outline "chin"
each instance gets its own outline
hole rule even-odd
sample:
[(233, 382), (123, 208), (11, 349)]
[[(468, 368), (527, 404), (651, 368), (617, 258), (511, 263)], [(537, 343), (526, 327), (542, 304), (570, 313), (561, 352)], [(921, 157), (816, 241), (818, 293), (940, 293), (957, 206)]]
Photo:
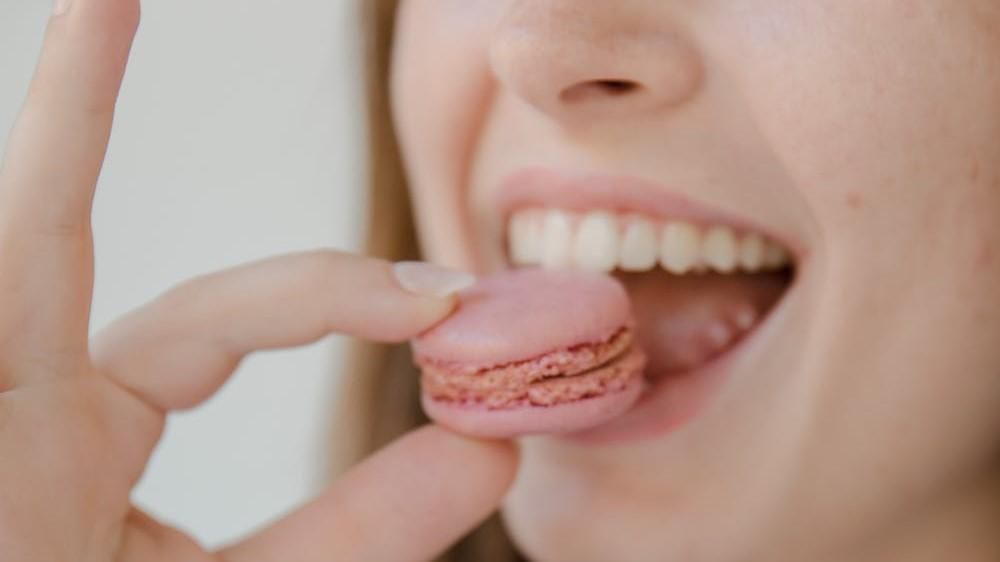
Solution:
[[(746, 534), (754, 526), (752, 521), (739, 521), (740, 515), (731, 509), (738, 503), (719, 502), (719, 497), (729, 495), (705, 493), (705, 483), (670, 481), (654, 466), (614, 465), (613, 454), (602, 453), (591, 448), (575, 448), (545, 437), (521, 440), (522, 463), (519, 475), (503, 506), (503, 516), (507, 529), (521, 552), (534, 562), (605, 562), (615, 560), (634, 562), (674, 560), (686, 562), (714, 562), (743, 561), (739, 553), (747, 549), (744, 541), (752, 535)], [(657, 481), (636, 480), (636, 473), (644, 471)]]

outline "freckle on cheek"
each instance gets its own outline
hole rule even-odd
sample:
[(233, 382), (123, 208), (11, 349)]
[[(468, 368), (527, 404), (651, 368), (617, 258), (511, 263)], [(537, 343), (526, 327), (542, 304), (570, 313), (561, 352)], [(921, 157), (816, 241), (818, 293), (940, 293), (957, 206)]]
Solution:
[(980, 173), (980, 169), (979, 162), (975, 161), (970, 168), (969, 177), (971, 181), (975, 182), (979, 179)]
[(993, 247), (989, 241), (982, 241), (979, 246), (976, 256), (976, 264), (978, 268), (985, 269), (989, 268), (993, 264), (994, 254)]
[(862, 208), (864, 204), (863, 196), (857, 192), (848, 192), (846, 196), (846, 205), (853, 210), (858, 210)]

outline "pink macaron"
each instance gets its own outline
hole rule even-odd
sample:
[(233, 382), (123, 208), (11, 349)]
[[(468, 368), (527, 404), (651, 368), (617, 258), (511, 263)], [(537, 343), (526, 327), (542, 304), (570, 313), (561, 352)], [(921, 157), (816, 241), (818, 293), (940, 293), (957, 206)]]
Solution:
[(412, 341), (415, 359), (422, 372), (422, 400), (425, 411), (435, 422), (473, 436), (504, 438), (534, 434), (571, 432), (597, 426), (623, 413), (638, 399), (642, 388), (645, 357), (633, 340), (633, 323), (626, 291), (615, 279), (602, 274), (568, 271), (552, 272), (535, 269), (518, 269), (483, 278), (477, 285), (460, 293), (457, 309), (450, 317)]

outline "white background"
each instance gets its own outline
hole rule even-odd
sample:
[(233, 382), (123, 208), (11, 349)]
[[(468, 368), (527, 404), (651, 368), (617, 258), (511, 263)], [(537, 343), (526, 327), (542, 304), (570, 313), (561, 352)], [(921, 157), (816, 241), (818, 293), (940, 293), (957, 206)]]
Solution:
[[(357, 31), (354, 3), (343, 0), (153, 0), (143, 3), (143, 18), (121, 97), (109, 154), (96, 199), (97, 280), (93, 324), (95, 329), (187, 277), (274, 254), (319, 247), (355, 248), (361, 226), (363, 159)], [(315, 493), (323, 480), (323, 457), (332, 385), (343, 340), (329, 339), (304, 349), (253, 355), (218, 395), (198, 410), (171, 416), (165, 436), (135, 494), (137, 502), (161, 518), (191, 532), (208, 546), (228, 541), (269, 520)], [(45, 0), (1, 0), (0, 5), (0, 148), (4, 143), (26, 89), (50, 8)]]

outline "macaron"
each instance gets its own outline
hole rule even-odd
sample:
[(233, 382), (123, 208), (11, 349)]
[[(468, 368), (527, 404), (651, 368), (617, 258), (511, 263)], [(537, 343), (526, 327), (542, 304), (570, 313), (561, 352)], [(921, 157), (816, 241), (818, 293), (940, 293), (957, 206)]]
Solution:
[(633, 323), (628, 296), (621, 284), (607, 275), (577, 271), (545, 271), (533, 268), (512, 270), (485, 277), (474, 286), (459, 293), (457, 307), (453, 315), (411, 341), (415, 360), (421, 371), (422, 404), (428, 416), (440, 424), (465, 434), (482, 437), (505, 438), (535, 434), (572, 432), (598, 426), (625, 412), (639, 397), (643, 384), (642, 373), (646, 360), (640, 348), (634, 343)]

